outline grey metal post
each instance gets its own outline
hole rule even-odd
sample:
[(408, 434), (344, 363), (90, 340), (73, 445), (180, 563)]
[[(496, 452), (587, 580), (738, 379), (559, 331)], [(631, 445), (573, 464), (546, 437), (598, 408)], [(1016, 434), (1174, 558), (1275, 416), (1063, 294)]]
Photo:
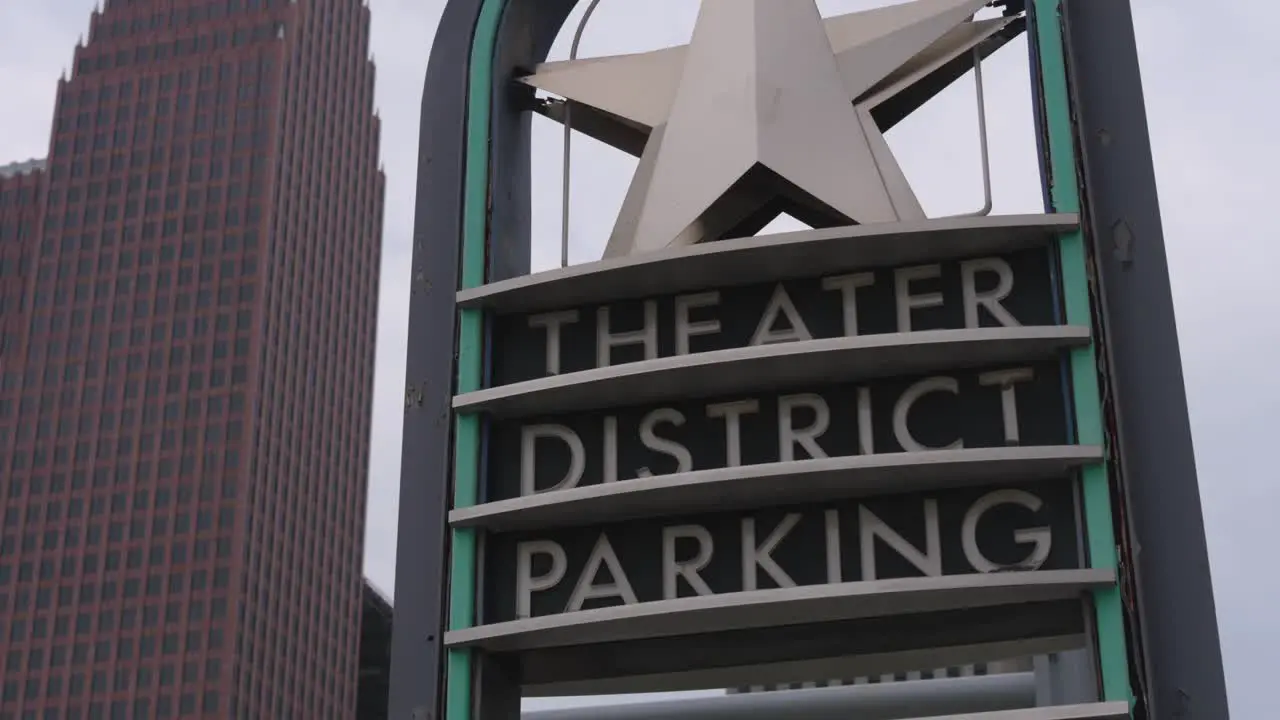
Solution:
[(1196, 469), (1130, 4), (1127, 0), (1065, 0), (1065, 44), (1082, 161), (1087, 229), (1099, 278), (1106, 356), (1111, 368), (1111, 396), (1117, 422), (1112, 442), (1118, 446), (1124, 485), (1123, 508), (1133, 552), (1140, 639), (1145, 656), (1147, 717), (1228, 720), (1228, 705)]
[(412, 265), (405, 404), (402, 458), (389, 701), (389, 717), (398, 720), (435, 720), (439, 709), (442, 675), (442, 635), (448, 585), (446, 516), (450, 497), (451, 444), (455, 307), (464, 164), (466, 79), (471, 49), (471, 31), (482, 0), (449, 0), (433, 43), (423, 91)]
[(1036, 703), (1038, 707), (1094, 702), (1098, 700), (1097, 683), (1094, 667), (1088, 650), (1082, 649), (1068, 652), (1037, 656), (1033, 659), (1036, 688)]

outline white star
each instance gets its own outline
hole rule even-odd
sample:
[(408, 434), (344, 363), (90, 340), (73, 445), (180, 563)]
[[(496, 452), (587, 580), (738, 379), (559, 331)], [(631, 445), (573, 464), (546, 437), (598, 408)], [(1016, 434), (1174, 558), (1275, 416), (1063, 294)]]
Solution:
[(609, 133), (648, 133), (639, 165), (605, 254), (614, 256), (689, 244), (763, 226), (785, 208), (814, 224), (889, 222), (923, 217), (922, 211), (870, 111), (1005, 27), (1012, 19), (966, 23), (986, 0), (923, 0), (822, 20), (814, 3), (794, 0), (703, 0), (690, 45), (641, 54), (544, 64), (522, 81), (597, 110), (596, 125)]

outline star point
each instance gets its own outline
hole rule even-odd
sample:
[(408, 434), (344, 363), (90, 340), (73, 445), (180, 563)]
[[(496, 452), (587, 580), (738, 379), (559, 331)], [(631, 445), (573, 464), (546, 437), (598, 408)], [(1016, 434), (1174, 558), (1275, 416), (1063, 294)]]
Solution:
[(971, 21), (986, 0), (921, 0), (823, 19), (814, 3), (791, 0), (703, 0), (690, 44), (646, 53), (543, 64), (521, 81), (598, 112), (596, 127), (617, 127), (625, 133), (647, 133), (637, 170), (604, 255), (608, 258), (755, 232), (784, 210), (815, 225), (878, 223), (923, 218), (924, 214), (872, 113), (878, 106), (908, 90), (1007, 26), (1013, 19)]

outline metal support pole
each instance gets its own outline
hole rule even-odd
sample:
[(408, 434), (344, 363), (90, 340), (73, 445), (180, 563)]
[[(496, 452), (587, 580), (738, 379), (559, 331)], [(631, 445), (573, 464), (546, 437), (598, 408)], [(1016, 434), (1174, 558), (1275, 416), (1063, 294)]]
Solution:
[(1118, 509), (1128, 537), (1125, 562), (1133, 567), (1138, 621), (1138, 647), (1145, 662), (1146, 686), (1136, 688), (1149, 718), (1229, 718), (1219, 635), (1169, 275), (1130, 2), (1123, 0), (1068, 0), (1063, 3), (1064, 35), (1085, 194), (1085, 217), (1101, 302), (1104, 356), (1110, 368), (1110, 402), (1115, 415), (1114, 443), (1123, 491)]

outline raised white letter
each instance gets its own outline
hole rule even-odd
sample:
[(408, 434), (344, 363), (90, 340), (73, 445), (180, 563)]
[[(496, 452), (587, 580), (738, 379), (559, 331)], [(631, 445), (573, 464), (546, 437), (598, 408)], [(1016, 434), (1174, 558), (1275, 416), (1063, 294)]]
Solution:
[(959, 392), (958, 382), (954, 378), (942, 376), (925, 378), (915, 383), (906, 390), (895, 404), (893, 415), (893, 426), (896, 440), (903, 450), (908, 452), (928, 450), (951, 449), (963, 448), (963, 439), (958, 439), (949, 445), (939, 448), (931, 448), (918, 443), (910, 433), (907, 422), (910, 411), (914, 403), (929, 393), (946, 391), (955, 394)]
[(1005, 441), (1009, 445), (1018, 445), (1020, 441), (1017, 410), (1015, 383), (1033, 380), (1034, 373), (1031, 368), (1018, 368), (1006, 370), (988, 372), (978, 376), (979, 385), (986, 386), (998, 385), (1001, 389), (1002, 413)]
[[(520, 618), (531, 617), (531, 601), (532, 593), (547, 590), (555, 586), (563, 579), (567, 564), (566, 554), (562, 546), (553, 541), (545, 540), (520, 542), (517, 547), (517, 577), (516, 584), (517, 604), (516, 615)], [(551, 567), (546, 573), (537, 577), (533, 576), (533, 556), (539, 554), (549, 556), (551, 560)]]
[(857, 289), (873, 285), (875, 277), (873, 273), (866, 272), (824, 278), (821, 283), (823, 290), (838, 290), (842, 297), (843, 319), (843, 334), (848, 337), (858, 336), (856, 293)]
[[(571, 428), (557, 424), (541, 424), (522, 427), (521, 458), (521, 494), (526, 495), (575, 487), (582, 478), (585, 467), (585, 450), (582, 440)], [(536, 443), (539, 438), (557, 438), (564, 442), (570, 450), (571, 459), (569, 468), (563, 478), (553, 486), (544, 490), (538, 490), (536, 484)]]
[(912, 328), (911, 323), (911, 310), (919, 308), (937, 307), (943, 305), (943, 296), (941, 292), (933, 292), (915, 295), (910, 294), (910, 285), (911, 281), (940, 277), (941, 271), (939, 264), (926, 265), (895, 269), (895, 294), (897, 313), (898, 332), (910, 332)]
[[(782, 284), (778, 283), (750, 341), (751, 346), (803, 340), (813, 340), (812, 336), (790, 297)], [(775, 329), (779, 314), (785, 316), (789, 327), (784, 329)]]
[(801, 518), (800, 513), (788, 513), (778, 525), (758, 547), (756, 543), (755, 523), (753, 518), (743, 518), (742, 523), (742, 552), (743, 590), (754, 590), (758, 588), (756, 570), (757, 566), (764, 570), (780, 588), (796, 587), (795, 581), (787, 575), (770, 555)]
[[(680, 443), (657, 436), (654, 431), (654, 425), (664, 422), (677, 426), (683, 425), (685, 421), (683, 414), (673, 408), (659, 408), (646, 414), (640, 424), (639, 432), (642, 443), (647, 448), (673, 457), (677, 462), (676, 473), (689, 472), (692, 468), (692, 457), (688, 449)], [(653, 474), (645, 467), (636, 472), (639, 477), (649, 477)]]
[[(985, 557), (978, 546), (976, 537), (977, 525), (985, 512), (996, 505), (1007, 504), (1016, 504), (1035, 512), (1044, 504), (1041, 499), (1026, 491), (1011, 489), (996, 491), (985, 495), (972, 505), (965, 515), (962, 526), (962, 545), (966, 560), (979, 572), (993, 572), (1003, 568)], [(1038, 570), (1048, 558), (1052, 545), (1052, 533), (1050, 528), (1042, 527), (1020, 529), (1013, 532), (1016, 544), (1032, 544), (1033, 548), (1026, 558), (1013, 566), (1021, 570)]]
[(655, 359), (658, 353), (657, 338), (658, 327), (656, 302), (652, 300), (644, 301), (644, 326), (641, 330), (613, 333), (610, 329), (610, 309), (606, 306), (600, 307), (597, 312), (597, 366), (603, 368), (611, 365), (611, 350), (615, 347), (638, 344), (643, 344), (645, 360)]
[(618, 429), (616, 416), (605, 416), (603, 423), (603, 475), (602, 482), (608, 483), (618, 481)]
[[(829, 407), (823, 398), (815, 394), (798, 394), (779, 397), (778, 401), (779, 445), (781, 461), (786, 462), (794, 460), (794, 444), (799, 443), (813, 459), (826, 458), (827, 455), (816, 441), (828, 428), (830, 419)], [(792, 411), (799, 406), (809, 407), (814, 412), (815, 418), (810, 426), (800, 429), (794, 428), (792, 422)]]
[(741, 465), (741, 416), (749, 413), (753, 414), (759, 412), (759, 402), (755, 400), (740, 401), (708, 405), (706, 409), (707, 416), (713, 418), (724, 418), (726, 427), (726, 467), (737, 467)]
[[(602, 533), (587, 560), (568, 602), (566, 612), (574, 612), (582, 609), (586, 600), (609, 597), (620, 597), (624, 604), (636, 604), (638, 599), (606, 535)], [(607, 567), (613, 582), (596, 585), (595, 580), (602, 564)]]
[[(713, 556), (713, 540), (708, 530), (701, 525), (684, 525), (663, 528), (663, 599), (674, 599), (678, 597), (677, 581), (679, 577), (683, 577), (699, 596), (712, 595), (711, 587), (697, 574), (708, 565)], [(676, 541), (680, 538), (690, 538), (696, 540), (699, 548), (697, 554), (691, 559), (680, 561), (676, 560)]]
[[(1021, 324), (999, 303), (1012, 291), (1014, 280), (1012, 269), (1005, 260), (998, 258), (984, 258), (961, 262), (962, 287), (966, 328), (979, 328), (978, 306), (982, 306), (1004, 327), (1016, 327)], [(980, 293), (976, 289), (976, 274), (984, 271), (997, 273), (998, 279), (996, 289)]]
[(545, 329), (546, 349), (546, 375), (555, 375), (560, 373), (561, 347), (561, 325), (577, 322), (580, 317), (578, 310), (568, 310), (535, 315), (528, 317), (528, 325), (532, 328), (541, 327)]
[(674, 303), (675, 317), (675, 331), (676, 355), (686, 355), (690, 353), (689, 341), (692, 336), (714, 334), (720, 332), (721, 325), (718, 319), (698, 321), (691, 321), (689, 315), (690, 309), (695, 308), (712, 306), (718, 304), (720, 297), (718, 292), (713, 291), (696, 294), (677, 296)]
[(926, 548), (923, 553), (864, 506), (859, 505), (860, 540), (862, 564), (862, 577), (864, 581), (877, 579), (874, 541), (878, 537), (901, 556), (927, 576), (942, 576), (942, 558), (940, 546), (940, 530), (937, 503), (932, 499), (924, 499), (926, 533)]
[(829, 509), (824, 511), (824, 522), (826, 555), (827, 583), (833, 584), (842, 582), (841, 541), (839, 518), (838, 510)]
[(870, 390), (864, 386), (857, 389), (857, 416), (859, 440), (859, 453), (863, 455), (874, 454), (874, 434)]

